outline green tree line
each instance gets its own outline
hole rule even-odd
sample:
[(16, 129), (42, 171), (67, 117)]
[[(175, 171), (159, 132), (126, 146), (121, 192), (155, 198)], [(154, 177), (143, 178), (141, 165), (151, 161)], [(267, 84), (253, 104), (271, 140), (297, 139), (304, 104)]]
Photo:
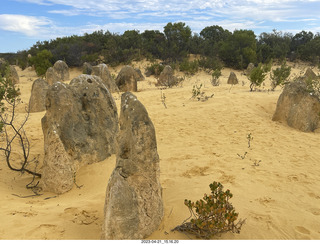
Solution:
[(173, 23), (169, 22), (164, 28), (163, 32), (156, 30), (147, 30), (141, 33), (136, 30), (127, 30), (122, 35), (102, 30), (80, 36), (74, 35), (47, 41), (40, 41), (35, 44), (28, 50), (20, 51), (12, 56), (6, 54), (6, 58), (11, 62), (18, 63), (22, 69), (32, 64), (32, 60), (30, 61), (30, 56), (35, 57), (41, 52), (49, 52), (50, 62), (53, 63), (58, 60), (63, 60), (70, 66), (80, 66), (85, 62), (89, 62), (93, 64), (102, 61), (112, 66), (122, 63), (127, 64), (134, 60), (138, 60), (145, 58), (151, 60), (160, 59), (167, 63), (184, 63), (189, 54), (197, 54), (203, 57), (199, 61), (199, 66), (213, 70), (222, 65), (238, 69), (245, 69), (249, 63), (266, 63), (272, 60), (278, 60), (282, 61), (286, 59), (308, 61), (319, 65), (320, 49), (320, 33), (314, 34), (311, 32), (302, 31), (294, 35), (290, 33), (283, 33), (274, 29), (271, 33), (262, 32), (258, 37), (252, 30), (236, 30), (231, 32), (216, 25), (206, 27), (199, 33), (193, 33), (190, 27), (182, 22)]

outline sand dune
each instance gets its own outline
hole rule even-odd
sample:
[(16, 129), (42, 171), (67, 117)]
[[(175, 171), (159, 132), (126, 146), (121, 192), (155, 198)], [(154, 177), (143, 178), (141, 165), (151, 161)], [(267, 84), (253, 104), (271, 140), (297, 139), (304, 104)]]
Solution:
[[(203, 193), (209, 193), (209, 184), (218, 180), (235, 195), (231, 201), (242, 219), (247, 218), (240, 234), (227, 233), (215, 239), (320, 239), (320, 169), (319, 130), (313, 133), (304, 133), (291, 128), (284, 124), (271, 120), (281, 89), (277, 88), (274, 92), (268, 92), (270, 80), (266, 80), (264, 89), (259, 92), (249, 92), (249, 80), (236, 70), (240, 84), (232, 87), (226, 83), (231, 69), (224, 69), (220, 80), (221, 86), (213, 87), (210, 83), (210, 75), (204, 72), (199, 72), (194, 76), (185, 78), (182, 86), (169, 89), (161, 90), (153, 86), (156, 81), (152, 76), (137, 85), (139, 91), (135, 94), (145, 106), (155, 126), (160, 160), (161, 174), (160, 179), (163, 189), (165, 216), (158, 230), (151, 235), (148, 239), (189, 239), (187, 235), (177, 232), (171, 232), (171, 229), (180, 224), (189, 216), (189, 211), (184, 205), (184, 199), (197, 200), (203, 197)], [(9, 171), (1, 155), (0, 176), (0, 207), (0, 239), (100, 239), (105, 193), (109, 177), (115, 164), (115, 156), (98, 163), (82, 167), (76, 177), (77, 184), (82, 186), (60, 196), (45, 192), (39, 197), (19, 198), (33, 193), (24, 187), (32, 177)], [(25, 128), (31, 143), (31, 158), (38, 157), (41, 163), (43, 156), (43, 138), (40, 120), (45, 112), (31, 114)], [(23, 71), (19, 70), (23, 104), (28, 104), (33, 79), (37, 78), (33, 70), (29, 69)], [(208, 95), (215, 94), (207, 102), (201, 102), (190, 99), (193, 84), (203, 84), (202, 90)], [(293, 76), (305, 71), (306, 64), (296, 64), (293, 69)], [(71, 69), (71, 78), (76, 77), (82, 71), (75, 69)], [(167, 110), (161, 102), (161, 92), (165, 94)], [(119, 109), (120, 103), (120, 95), (115, 92), (114, 96)], [(249, 149), (247, 137), (250, 132), (253, 138)], [(144, 70), (146, 63), (136, 63), (135, 66)], [(20, 105), (19, 116), (23, 116), (24, 108)], [(117, 67), (110, 72), (117, 74), (121, 67)], [(242, 156), (247, 152), (244, 160), (238, 155)]]

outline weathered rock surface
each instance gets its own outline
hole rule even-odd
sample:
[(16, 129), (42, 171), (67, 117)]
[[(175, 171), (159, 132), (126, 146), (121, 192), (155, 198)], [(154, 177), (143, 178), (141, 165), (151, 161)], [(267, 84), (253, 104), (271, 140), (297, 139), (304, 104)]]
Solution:
[(109, 90), (111, 92), (118, 92), (119, 90), (115, 82), (110, 73), (106, 64), (100, 64), (96, 66), (93, 66), (92, 69), (92, 75), (94, 75), (99, 76), (104, 84)]
[(307, 89), (305, 82), (297, 81), (287, 84), (284, 89), (278, 100), (276, 110), (274, 114), (272, 119), (275, 121), (282, 121), (286, 122), (289, 126), (295, 128), (304, 132), (308, 132), (313, 131), (319, 127), (320, 111), (320, 104), (319, 97), (311, 94)]
[(92, 73), (93, 68), (91, 64), (87, 62), (84, 62), (83, 67), (83, 74), (86, 74), (91, 75)]
[(46, 113), (42, 120), (42, 126), (44, 134), (47, 134), (50, 128), (55, 128), (67, 153), (72, 159), (81, 163), (89, 164), (103, 160), (115, 152), (115, 138), (118, 132), (118, 117), (116, 105), (113, 98), (108, 90), (103, 84), (100, 78), (96, 76), (85, 75), (81, 75), (72, 80), (69, 85), (57, 82), (48, 89), (46, 100)]
[(236, 75), (234, 72), (230, 72), (230, 73), (227, 83), (228, 84), (234, 85), (239, 83)]
[(177, 77), (174, 76), (174, 72), (172, 68), (168, 65), (166, 65), (163, 70), (160, 74), (158, 81), (156, 84), (156, 86), (166, 86), (171, 87), (177, 84), (178, 80)]
[(153, 125), (144, 106), (138, 101), (136, 97), (129, 92), (122, 94), (121, 102), (120, 129), (118, 140), (117, 162), (114, 170), (109, 180), (106, 195), (105, 210), (104, 208), (105, 217), (103, 229), (102, 239), (141, 239), (146, 237), (158, 228), (163, 217), (163, 211), (162, 192), (159, 177), (160, 172), (155, 130)]
[(58, 60), (54, 65), (53, 67), (48, 68), (47, 72), (46, 73), (46, 80), (50, 86), (51, 85), (58, 81), (65, 81), (69, 79), (69, 69), (67, 65), (64, 61), (60, 60)]
[(140, 69), (136, 68), (134, 69), (136, 72), (137, 81), (141, 81), (145, 80), (145, 78), (142, 73)]
[(116, 84), (120, 91), (124, 92), (131, 91), (137, 92), (137, 74), (133, 67), (126, 65), (120, 71), (116, 79)]
[(12, 65), (10, 65), (9, 68), (8, 78), (11, 79), (12, 83), (14, 84), (18, 84), (19, 82), (19, 76), (14, 66)]
[(59, 81), (59, 78), (55, 72), (53, 68), (54, 67), (49, 67), (46, 72), (46, 80), (49, 85), (51, 85), (56, 82)]
[(305, 73), (303, 77), (304, 82), (305, 81), (309, 79), (317, 79), (317, 75), (315, 74), (311, 68), (308, 68)]
[(48, 92), (49, 87), (48, 83), (44, 80), (40, 78), (33, 82), (30, 99), (29, 102), (29, 112), (31, 113), (45, 111), (46, 109), (45, 105), (47, 90)]
[(63, 144), (57, 132), (56, 128), (52, 127), (47, 129), (44, 134), (45, 146), (44, 148), (45, 152), (44, 160), (42, 170), (41, 185), (43, 190), (53, 192), (57, 194), (61, 194), (66, 192), (72, 189), (74, 183), (74, 179), (76, 170), (76, 166), (74, 162), (66, 152)]
[(68, 80), (69, 78), (69, 70), (68, 66), (64, 61), (60, 60), (59, 60), (57, 61), (56, 61), (53, 67), (54, 70), (58, 75), (62, 82), (63, 81)]
[(249, 63), (247, 68), (244, 73), (244, 74), (248, 76), (248, 74), (249, 76), (251, 72), (255, 67), (253, 63)]

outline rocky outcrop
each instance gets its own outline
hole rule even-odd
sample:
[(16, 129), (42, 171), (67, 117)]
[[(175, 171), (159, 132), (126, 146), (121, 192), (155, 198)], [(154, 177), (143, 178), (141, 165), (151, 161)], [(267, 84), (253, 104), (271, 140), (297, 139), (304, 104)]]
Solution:
[(83, 65), (83, 74), (86, 74), (91, 75), (92, 73), (93, 68), (91, 64), (87, 62), (86, 61)]
[(230, 73), (227, 83), (228, 84), (234, 85), (239, 83), (239, 82), (235, 73), (234, 72), (230, 72)]
[(48, 68), (47, 72), (46, 73), (46, 80), (50, 86), (51, 85), (58, 81), (65, 81), (69, 79), (69, 69), (67, 65), (64, 61), (60, 60), (58, 60), (54, 65), (53, 67)]
[(19, 76), (14, 66), (12, 65), (10, 65), (9, 68), (8, 78), (11, 79), (12, 83), (14, 84), (18, 84), (19, 82)]
[(55, 128), (68, 155), (76, 162), (88, 164), (103, 160), (115, 152), (115, 140), (118, 130), (118, 118), (117, 109), (113, 98), (108, 90), (103, 84), (100, 78), (96, 76), (85, 75), (81, 75), (72, 80), (69, 85), (57, 82), (48, 89), (46, 100), (46, 113), (42, 120), (42, 126), (44, 135), (49, 133), (48, 130)]
[(32, 113), (37, 112), (41, 112), (46, 110), (45, 104), (47, 91), (48, 91), (49, 87), (48, 83), (44, 80), (40, 78), (33, 82), (30, 99), (29, 102), (29, 112)]
[(140, 69), (136, 68), (134, 69), (136, 72), (137, 81), (141, 81), (145, 80), (145, 78), (142, 73)]
[(178, 81), (177, 77), (174, 76), (174, 72), (170, 65), (166, 65), (163, 70), (160, 74), (160, 75), (156, 84), (156, 86), (164, 86), (171, 87), (177, 84), (178, 82)]
[(108, 88), (110, 92), (118, 92), (119, 90), (115, 82), (110, 73), (106, 64), (100, 64), (96, 66), (93, 66), (92, 69), (92, 74), (100, 77), (105, 86)]
[(308, 68), (305, 73), (303, 77), (304, 82), (305, 81), (308, 81), (310, 79), (312, 80), (317, 79), (317, 75), (315, 74), (311, 68)]
[(117, 160), (115, 168), (109, 180), (107, 188), (104, 213), (105, 217), (103, 225), (103, 230), (102, 239), (141, 239), (146, 237), (158, 228), (163, 217), (163, 206), (160, 181), (158, 176), (160, 172), (155, 130), (153, 125), (144, 106), (140, 103), (134, 95), (129, 92), (122, 94), (121, 102), (120, 129), (118, 140)]
[(304, 132), (308, 132), (313, 131), (319, 127), (320, 111), (320, 104), (319, 97), (312, 94), (307, 88), (305, 82), (301, 81), (298, 81), (287, 84), (284, 89), (278, 100), (276, 110), (274, 114), (272, 119), (275, 121), (283, 121), (291, 127), (295, 128)]
[(127, 65), (128, 66), (124, 66), (120, 71), (115, 81), (116, 81), (116, 84), (120, 91), (124, 92), (131, 91), (136, 92), (137, 90), (137, 74), (136, 72), (131, 66)]
[(60, 81), (64, 81), (69, 79), (69, 70), (68, 66), (64, 61), (60, 60), (56, 61), (53, 67), (54, 70), (60, 79)]
[(249, 76), (251, 73), (251, 72), (255, 67), (253, 63), (249, 63), (247, 68), (244, 72), (245, 75)]
[(57, 194), (61, 194), (66, 192), (72, 189), (74, 183), (74, 179), (76, 170), (76, 165), (75, 163), (66, 152), (63, 144), (59, 136), (56, 128), (52, 127), (47, 129), (45, 135), (44, 133), (45, 147), (44, 146), (45, 153), (44, 160), (42, 169), (41, 182), (42, 189), (45, 191), (53, 192)]

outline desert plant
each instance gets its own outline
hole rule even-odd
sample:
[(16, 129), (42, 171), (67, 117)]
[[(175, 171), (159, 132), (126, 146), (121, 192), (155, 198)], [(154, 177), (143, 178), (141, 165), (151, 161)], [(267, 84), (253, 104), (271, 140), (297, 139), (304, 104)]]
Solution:
[(198, 71), (199, 65), (197, 60), (192, 61), (188, 61), (188, 59), (184, 59), (180, 64), (179, 67), (180, 71), (184, 72), (189, 75), (193, 75)]
[(42, 76), (43, 77), (46, 73), (47, 69), (52, 66), (51, 59), (52, 61), (53, 56), (51, 52), (45, 49), (40, 52), (38, 52), (36, 56), (32, 56), (30, 59), (30, 64), (34, 65), (35, 70), (38, 76)]
[(201, 83), (198, 87), (198, 85), (193, 85), (192, 93), (192, 97), (190, 98), (200, 100), (201, 95), (203, 95), (203, 92), (201, 91), (202, 85)]
[(306, 82), (307, 90), (309, 93), (316, 96), (320, 99), (320, 80), (319, 76), (316, 78), (309, 77), (304, 81)]
[(219, 82), (218, 80), (221, 75), (221, 69), (215, 69), (213, 73), (212, 72), (212, 77), (211, 84), (214, 86), (219, 86)]
[[(21, 103), (20, 97), (20, 91), (13, 84), (11, 80), (7, 78), (2, 78), (0, 75), (0, 134), (4, 139), (0, 145), (0, 149), (4, 154), (6, 161), (7, 165), (11, 170), (16, 171), (23, 173), (26, 172), (35, 176), (41, 176), (41, 174), (32, 171), (27, 168), (29, 163), (29, 158), (30, 144), (25, 131), (24, 126), (28, 119), (29, 115), (29, 111), (26, 111), (26, 115), (24, 119), (18, 121), (16, 114), (16, 110), (17, 106)], [(16, 153), (22, 156), (20, 165), (13, 165), (11, 161), (11, 153)], [(21, 150), (17, 149), (19, 144)]]
[(202, 86), (202, 82), (199, 86), (197, 85), (193, 85), (192, 94), (191, 100), (192, 99), (196, 99), (197, 101), (201, 101), (203, 102), (208, 100), (208, 99), (213, 97), (215, 95), (213, 94), (210, 96), (206, 96), (204, 91), (201, 91)]
[[(223, 191), (223, 185), (219, 182), (214, 182), (209, 185), (211, 191), (211, 195), (204, 194), (203, 200), (201, 199), (195, 202), (185, 199), (184, 203), (188, 208), (190, 212), (190, 217), (187, 219), (180, 225), (174, 228), (172, 231), (178, 230), (177, 231), (190, 233), (195, 235), (199, 238), (209, 239), (211, 237), (218, 234), (231, 231), (232, 232), (240, 233), (241, 227), (245, 221), (240, 219), (236, 224), (235, 222), (238, 218), (239, 214), (235, 212), (233, 205), (229, 201), (233, 196), (229, 190)], [(188, 222), (186, 221), (191, 220)]]
[(163, 94), (161, 89), (161, 101), (165, 108), (167, 109), (166, 102), (166, 97), (164, 93)]
[(253, 68), (248, 77), (251, 83), (250, 86), (250, 91), (253, 91), (253, 88), (261, 85), (263, 82), (266, 76), (266, 74), (261, 63), (258, 66), (258, 67)]
[(273, 90), (279, 85), (283, 85), (287, 84), (287, 79), (289, 76), (291, 71), (291, 67), (286, 65), (285, 61), (284, 63), (282, 63), (281, 67), (274, 70), (272, 70), (272, 72), (270, 75), (270, 77), (272, 81), (271, 85)]
[(149, 73), (149, 75), (155, 75), (157, 77), (159, 76), (162, 71), (163, 71), (164, 67), (163, 65), (156, 63), (155, 63), (151, 64), (152, 65), (146, 67), (147, 73)]

